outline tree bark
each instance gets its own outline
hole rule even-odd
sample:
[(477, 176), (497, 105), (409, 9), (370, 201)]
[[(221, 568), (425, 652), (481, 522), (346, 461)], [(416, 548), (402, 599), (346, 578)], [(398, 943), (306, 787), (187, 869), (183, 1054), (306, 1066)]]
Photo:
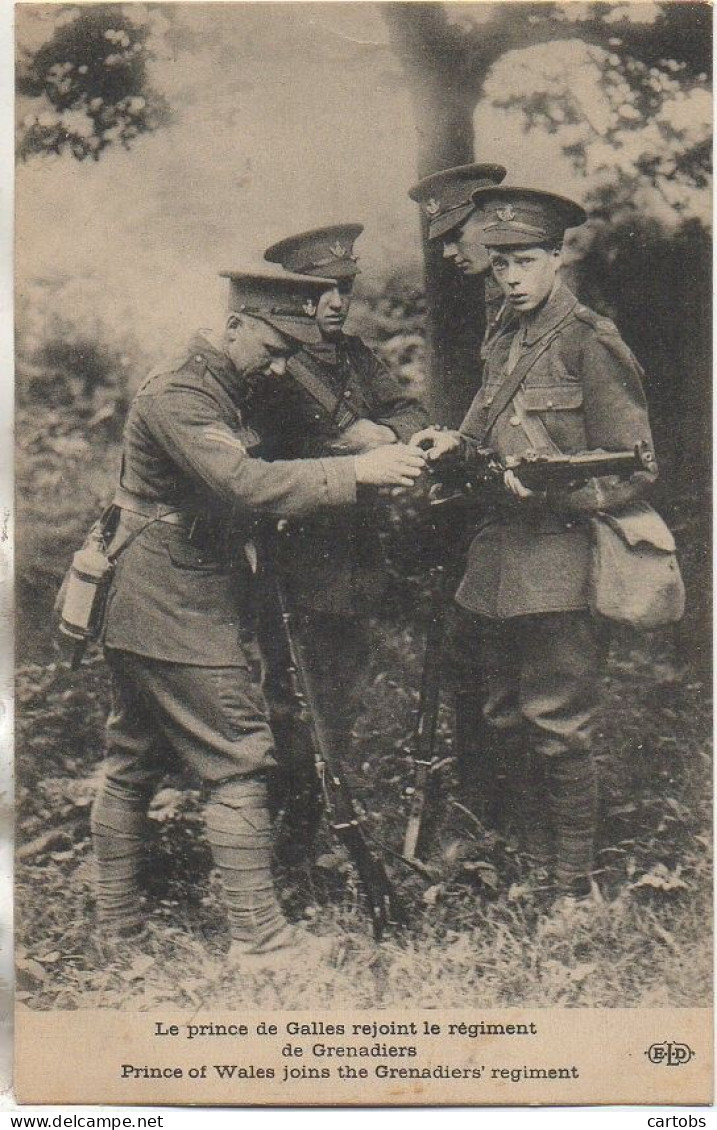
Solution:
[[(411, 92), (417, 136), (417, 179), (446, 168), (474, 161), (473, 115), (483, 84), (475, 78), (473, 58), (470, 75), (461, 33), (449, 25), (441, 4), (402, 3), (381, 5), (394, 48), (403, 65)], [(485, 324), (482, 279), (464, 279), (442, 258), (442, 241), (428, 243), (426, 219), (420, 217), (428, 318), (427, 326), (429, 367), (426, 382), (428, 407), (437, 423), (457, 425), (474, 396), (480, 380), (480, 350)]]

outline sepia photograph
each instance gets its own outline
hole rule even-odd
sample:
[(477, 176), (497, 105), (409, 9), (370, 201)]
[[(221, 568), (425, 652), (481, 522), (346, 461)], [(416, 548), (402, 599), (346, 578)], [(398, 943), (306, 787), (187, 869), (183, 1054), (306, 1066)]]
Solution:
[[(711, 1092), (712, 960), (711, 560), (712, 12), (708, 3), (650, 2), (21, 3), (16, 6), (15, 343), (16, 1064), (22, 1101), (53, 1102), (376, 1103), (709, 1102)], [(82, 1055), (74, 1079), (62, 1073), (64, 1054)]]

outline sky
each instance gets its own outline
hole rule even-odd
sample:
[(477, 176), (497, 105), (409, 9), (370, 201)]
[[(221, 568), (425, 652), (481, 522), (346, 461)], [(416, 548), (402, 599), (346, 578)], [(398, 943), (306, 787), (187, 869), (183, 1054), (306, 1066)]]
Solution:
[[(157, 338), (175, 337), (195, 325), (216, 325), (227, 299), (218, 271), (260, 261), (263, 247), (287, 234), (328, 223), (357, 220), (367, 226), (357, 248), (369, 286), (389, 267), (404, 268), (421, 261), (417, 209), (405, 194), (416, 179), (416, 138), (410, 103), (377, 6), (371, 3), (178, 4), (187, 50), (168, 52), (161, 19), (154, 23), (160, 53), (152, 68), (152, 81), (175, 109), (175, 122), (168, 128), (140, 139), (130, 151), (108, 149), (98, 161), (77, 162), (68, 156), (35, 159), (18, 167), (16, 177), (16, 225), (18, 294), (33, 280), (71, 276), (73, 283), (52, 298), (86, 319), (126, 319), (151, 350)], [(506, 163), (513, 179), (548, 188), (559, 177), (562, 192), (581, 191), (555, 140), (533, 134), (529, 148), (514, 115), (481, 109), (476, 158)], [(46, 34), (49, 5), (34, 5), (18, 15), (18, 42), (39, 42)]]

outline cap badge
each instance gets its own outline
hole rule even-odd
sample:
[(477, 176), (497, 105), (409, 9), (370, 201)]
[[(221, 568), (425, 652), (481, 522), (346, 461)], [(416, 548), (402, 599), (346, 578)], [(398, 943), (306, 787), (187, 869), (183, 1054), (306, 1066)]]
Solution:
[(440, 211), (440, 204), (435, 198), (431, 197), (426, 203), (425, 208), (428, 215), (432, 217), (437, 215)]
[(516, 214), (512, 205), (509, 204), (505, 206), (497, 209), (497, 215), (500, 220), (504, 222), (514, 221)]
[(347, 254), (347, 249), (341, 242), (337, 241), (329, 248), (331, 255), (338, 259), (346, 258)]
[(306, 315), (310, 317), (314, 317), (317, 311), (317, 305), (312, 299), (308, 299), (302, 304), (302, 308)]

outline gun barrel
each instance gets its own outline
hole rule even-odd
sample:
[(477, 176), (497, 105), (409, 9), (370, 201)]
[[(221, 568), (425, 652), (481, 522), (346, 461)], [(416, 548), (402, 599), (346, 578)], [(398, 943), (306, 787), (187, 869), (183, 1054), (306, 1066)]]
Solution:
[(516, 460), (512, 469), (525, 487), (536, 490), (563, 489), (579, 485), (594, 477), (611, 476), (626, 478), (638, 471), (650, 469), (653, 464), (651, 456), (639, 447), (630, 451), (626, 450), (614, 452), (588, 452), (572, 455)]

